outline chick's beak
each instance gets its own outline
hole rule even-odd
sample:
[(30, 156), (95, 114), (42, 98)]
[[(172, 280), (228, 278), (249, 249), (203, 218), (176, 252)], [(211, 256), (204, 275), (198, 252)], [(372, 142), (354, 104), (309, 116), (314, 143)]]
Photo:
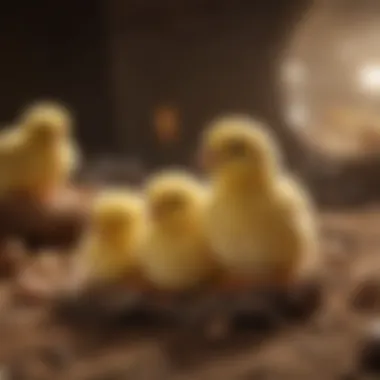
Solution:
[(98, 229), (101, 235), (110, 237), (115, 236), (116, 236), (129, 230), (130, 226), (129, 223), (125, 222), (121, 223), (114, 222), (110, 222), (99, 226)]
[(46, 131), (40, 135), (40, 140), (43, 142), (50, 144), (54, 144), (59, 142), (59, 139), (56, 133), (52, 133), (51, 131)]
[(161, 207), (158, 205), (152, 205), (150, 209), (150, 216), (153, 221), (159, 221), (161, 219), (162, 215), (162, 207)]

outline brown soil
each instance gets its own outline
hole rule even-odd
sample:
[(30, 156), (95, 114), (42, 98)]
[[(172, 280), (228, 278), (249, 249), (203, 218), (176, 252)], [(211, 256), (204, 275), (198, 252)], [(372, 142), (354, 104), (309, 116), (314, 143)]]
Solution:
[[(189, 324), (177, 327), (166, 324), (158, 326), (128, 327), (123, 320), (92, 322), (95, 315), (84, 317), (85, 322), (74, 327), (59, 323), (52, 318), (47, 305), (42, 306), (36, 299), (20, 298), (13, 281), (7, 280), (0, 286), (0, 367), (12, 375), (11, 379), (34, 379), (107, 380), (138, 379), (187, 380), (215, 379), (224, 380), (299, 379), (315, 380), (344, 379), (354, 370), (359, 350), (358, 346), (370, 321), (376, 317), (376, 309), (380, 301), (380, 286), (376, 283), (380, 267), (378, 225), (380, 221), (380, 212), (374, 210), (357, 213), (337, 214), (323, 214), (322, 219), (322, 249), (324, 265), (321, 274), (322, 280), (323, 304), (314, 315), (304, 322), (280, 323), (281, 327), (275, 330), (245, 329), (227, 333), (222, 319), (213, 321), (206, 334), (199, 325)], [(370, 279), (372, 285), (363, 290)]]

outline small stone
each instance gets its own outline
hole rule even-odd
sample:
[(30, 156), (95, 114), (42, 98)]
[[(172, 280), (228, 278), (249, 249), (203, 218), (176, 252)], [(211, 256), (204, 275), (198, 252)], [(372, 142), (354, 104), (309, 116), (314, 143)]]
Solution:
[(72, 298), (68, 297), (57, 300), (53, 303), (52, 308), (52, 315), (54, 319), (63, 324), (74, 326), (82, 325), (90, 323), (96, 316), (96, 308), (91, 302), (91, 300), (83, 299), (79, 297), (77, 298)]
[(230, 322), (228, 318), (219, 317), (214, 319), (209, 323), (206, 326), (205, 333), (205, 337), (207, 340), (214, 341), (219, 341), (224, 339), (229, 336), (229, 335), (231, 331), (231, 326)]
[(5, 367), (0, 367), (0, 380), (12, 380), (12, 377), (11, 379), (10, 374), (9, 370)]
[(361, 372), (368, 374), (375, 374), (380, 376), (380, 321), (376, 321), (370, 325), (362, 342), (359, 348), (358, 357), (358, 367)]
[(358, 380), (359, 378), (357, 374), (353, 372), (346, 372), (348, 373), (344, 373), (339, 376), (339, 380)]
[(57, 370), (62, 370), (66, 368), (70, 364), (71, 358), (70, 352), (66, 349), (62, 347), (58, 346), (59, 347), (47, 347), (42, 349), (40, 353), (40, 357), (42, 361), (50, 367)]
[(282, 318), (278, 316), (278, 314), (273, 304), (273, 300), (270, 294), (266, 294), (264, 293), (256, 297), (256, 295), (250, 298), (246, 298), (244, 303), (238, 305), (233, 318), (235, 329), (240, 330), (270, 331), (280, 326), (282, 322)]
[(100, 374), (102, 375), (97, 375), (94, 377), (88, 378), (88, 380), (123, 380), (127, 377), (125, 377), (125, 373), (111, 372), (110, 373)]
[(380, 305), (380, 282), (373, 279), (369, 279), (371, 280), (366, 280), (360, 283), (354, 291), (353, 293), (352, 300), (351, 304), (354, 310), (359, 311), (371, 311), (376, 310), (377, 306)]
[[(8, 367), (8, 374), (7, 372), (8, 378), (6, 377), (4, 380), (28, 380), (28, 377), (24, 368), (18, 364), (15, 363), (15, 364), (10, 365), (9, 369)], [(0, 376), (0, 380), (3, 380), (1, 377)]]
[(241, 380), (264, 380), (268, 378), (268, 369), (264, 367), (259, 367), (252, 370), (251, 370), (242, 376)]
[(277, 297), (277, 310), (283, 316), (292, 320), (304, 320), (312, 316), (322, 303), (321, 285), (317, 282), (309, 282), (307, 283), (297, 284), (294, 288), (284, 293), (279, 293)]

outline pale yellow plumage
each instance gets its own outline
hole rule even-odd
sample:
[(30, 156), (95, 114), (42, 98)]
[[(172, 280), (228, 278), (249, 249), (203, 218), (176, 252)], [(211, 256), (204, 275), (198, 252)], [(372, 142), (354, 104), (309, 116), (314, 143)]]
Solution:
[(146, 241), (140, 255), (140, 259), (142, 270), (146, 278), (153, 284), (155, 288), (172, 291), (190, 289), (201, 284), (209, 279), (215, 267), (210, 257), (210, 250), (205, 237), (203, 225), (204, 209), (207, 195), (206, 190), (197, 180), (188, 174), (178, 171), (169, 171), (157, 175), (148, 182), (146, 192), (147, 209), (150, 216), (150, 223)]
[(79, 163), (79, 151), (71, 135), (72, 121), (67, 111), (60, 106), (52, 103), (41, 103), (27, 109), (19, 119), (19, 138), (13, 149), (11, 166), (12, 176), (10, 186), (12, 190), (19, 190), (38, 197), (47, 195), (67, 185)]
[(247, 118), (231, 116), (218, 121), (207, 130), (204, 137), (202, 151), (208, 161), (212, 182), (212, 194), (206, 220), (206, 228), (216, 257), (235, 280), (250, 283), (269, 283), (277, 281), (286, 283), (294, 278), (303, 262), (316, 255), (316, 231), (311, 204), (299, 183), (286, 173), (282, 166), (280, 153), (271, 135), (262, 126)]
[(95, 198), (92, 212), (90, 216), (89, 228), (80, 245), (78, 251), (84, 268), (90, 281), (100, 282), (118, 280), (122, 278), (134, 275), (138, 269), (136, 258), (138, 250), (140, 249), (146, 225), (145, 220), (143, 202), (140, 196), (128, 190), (109, 190)]
[(0, 132), (0, 197), (9, 194), (9, 193), (15, 185), (17, 176), (19, 172), (19, 164), (20, 150), (22, 138), (22, 134), (20, 130), (17, 126), (10, 126)]

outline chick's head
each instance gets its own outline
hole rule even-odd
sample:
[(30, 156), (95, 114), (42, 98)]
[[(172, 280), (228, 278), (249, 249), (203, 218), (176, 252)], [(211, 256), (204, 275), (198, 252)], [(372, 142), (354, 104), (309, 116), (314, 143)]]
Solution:
[(143, 216), (143, 203), (139, 196), (131, 192), (125, 191), (117, 191), (115, 190), (100, 194), (94, 202), (90, 226), (91, 230), (100, 238), (111, 242), (134, 235), (137, 231), (142, 222)]
[(179, 171), (171, 171), (158, 174), (149, 181), (146, 187), (146, 194), (148, 211), (154, 224), (164, 227), (173, 228), (179, 228), (195, 219), (198, 213), (204, 199), (205, 193), (203, 186), (194, 178), (190, 175)]
[(229, 116), (216, 120), (205, 132), (201, 144), (201, 155), (203, 167), (213, 175), (224, 174), (231, 177), (241, 178), (249, 176), (251, 179), (265, 177), (273, 174), (276, 169), (279, 162), (279, 152), (272, 136), (261, 124), (247, 117), (239, 116)]
[(58, 142), (70, 134), (72, 127), (72, 120), (68, 111), (63, 107), (61, 105), (50, 102), (43, 102), (31, 106), (25, 110), (21, 117), (20, 123), (23, 127), (28, 137), (37, 143), (43, 144), (48, 143)]

